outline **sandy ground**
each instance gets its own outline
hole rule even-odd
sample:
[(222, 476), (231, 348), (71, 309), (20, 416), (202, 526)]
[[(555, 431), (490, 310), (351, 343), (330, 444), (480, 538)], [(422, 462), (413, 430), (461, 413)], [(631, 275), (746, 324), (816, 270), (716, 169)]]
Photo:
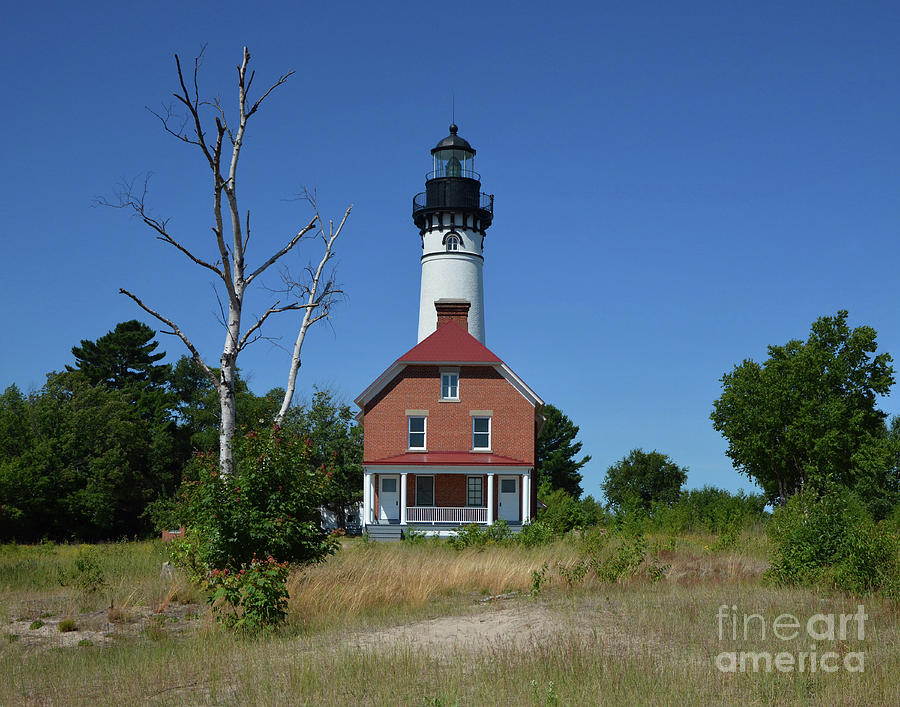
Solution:
[(21, 618), (11, 622), (0, 630), (22, 644), (44, 648), (69, 647), (90, 644), (96, 646), (108, 645), (124, 638), (145, 635), (152, 639), (168, 635), (177, 636), (196, 627), (201, 606), (188, 604), (172, 604), (159, 611), (154, 611), (148, 607), (132, 607), (126, 610), (119, 609), (77, 614), (73, 616), (76, 630), (60, 631), (60, 624), (67, 616), (42, 616), (39, 620), (44, 625), (31, 629), (36, 617)]
[(353, 647), (376, 650), (409, 647), (440, 655), (460, 650), (479, 651), (498, 647), (526, 650), (556, 636), (565, 635), (567, 640), (589, 643), (610, 654), (663, 648), (653, 636), (637, 636), (627, 630), (626, 620), (611, 602), (601, 599), (564, 607), (548, 605), (542, 601), (523, 597), (481, 606), (472, 614), (439, 617), (355, 635), (348, 643)]

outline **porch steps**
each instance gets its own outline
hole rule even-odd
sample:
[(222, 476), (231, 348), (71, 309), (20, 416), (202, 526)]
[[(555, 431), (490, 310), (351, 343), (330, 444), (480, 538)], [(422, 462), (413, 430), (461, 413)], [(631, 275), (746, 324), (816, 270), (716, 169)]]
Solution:
[(399, 525), (367, 525), (366, 530), (370, 540), (380, 542), (395, 542), (401, 540), (402, 527)]

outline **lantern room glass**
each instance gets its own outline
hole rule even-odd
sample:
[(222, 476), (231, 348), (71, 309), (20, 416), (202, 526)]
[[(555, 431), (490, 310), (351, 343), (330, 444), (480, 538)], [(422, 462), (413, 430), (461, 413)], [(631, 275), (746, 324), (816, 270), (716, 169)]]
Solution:
[(433, 176), (436, 178), (441, 177), (462, 177), (475, 178), (474, 167), (474, 155), (468, 151), (457, 149), (443, 149), (435, 152), (433, 156), (434, 162), (433, 168), (434, 170)]

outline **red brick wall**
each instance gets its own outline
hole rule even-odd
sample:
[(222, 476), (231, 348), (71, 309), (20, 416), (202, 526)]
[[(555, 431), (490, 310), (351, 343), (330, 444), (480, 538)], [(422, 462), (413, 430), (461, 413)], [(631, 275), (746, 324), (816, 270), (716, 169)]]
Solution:
[(439, 301), (435, 303), (437, 318), (437, 329), (451, 321), (456, 322), (464, 331), (468, 331), (468, 312), (471, 306), (469, 302), (441, 302)]
[(407, 409), (428, 410), (426, 444), (429, 451), (470, 451), (472, 443), (472, 426), (470, 410), (492, 410), (491, 444), (493, 453), (534, 464), (534, 407), (494, 369), (488, 366), (460, 366), (459, 395), (460, 401), (440, 401), (440, 366), (408, 366), (367, 405), (364, 414), (364, 459), (368, 462), (404, 453), (407, 449)]

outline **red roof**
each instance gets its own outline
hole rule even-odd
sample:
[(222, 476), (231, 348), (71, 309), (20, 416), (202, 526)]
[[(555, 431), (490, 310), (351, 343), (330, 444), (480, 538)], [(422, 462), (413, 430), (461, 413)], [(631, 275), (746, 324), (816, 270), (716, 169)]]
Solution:
[(434, 332), (398, 359), (398, 362), (411, 363), (431, 363), (438, 362), (471, 363), (503, 363), (500, 359), (456, 322), (451, 321), (444, 324)]
[(533, 466), (530, 463), (499, 455), (487, 453), (457, 452), (428, 452), (424, 453), (406, 453), (373, 461), (363, 462), (367, 465), (430, 465), (453, 466)]

